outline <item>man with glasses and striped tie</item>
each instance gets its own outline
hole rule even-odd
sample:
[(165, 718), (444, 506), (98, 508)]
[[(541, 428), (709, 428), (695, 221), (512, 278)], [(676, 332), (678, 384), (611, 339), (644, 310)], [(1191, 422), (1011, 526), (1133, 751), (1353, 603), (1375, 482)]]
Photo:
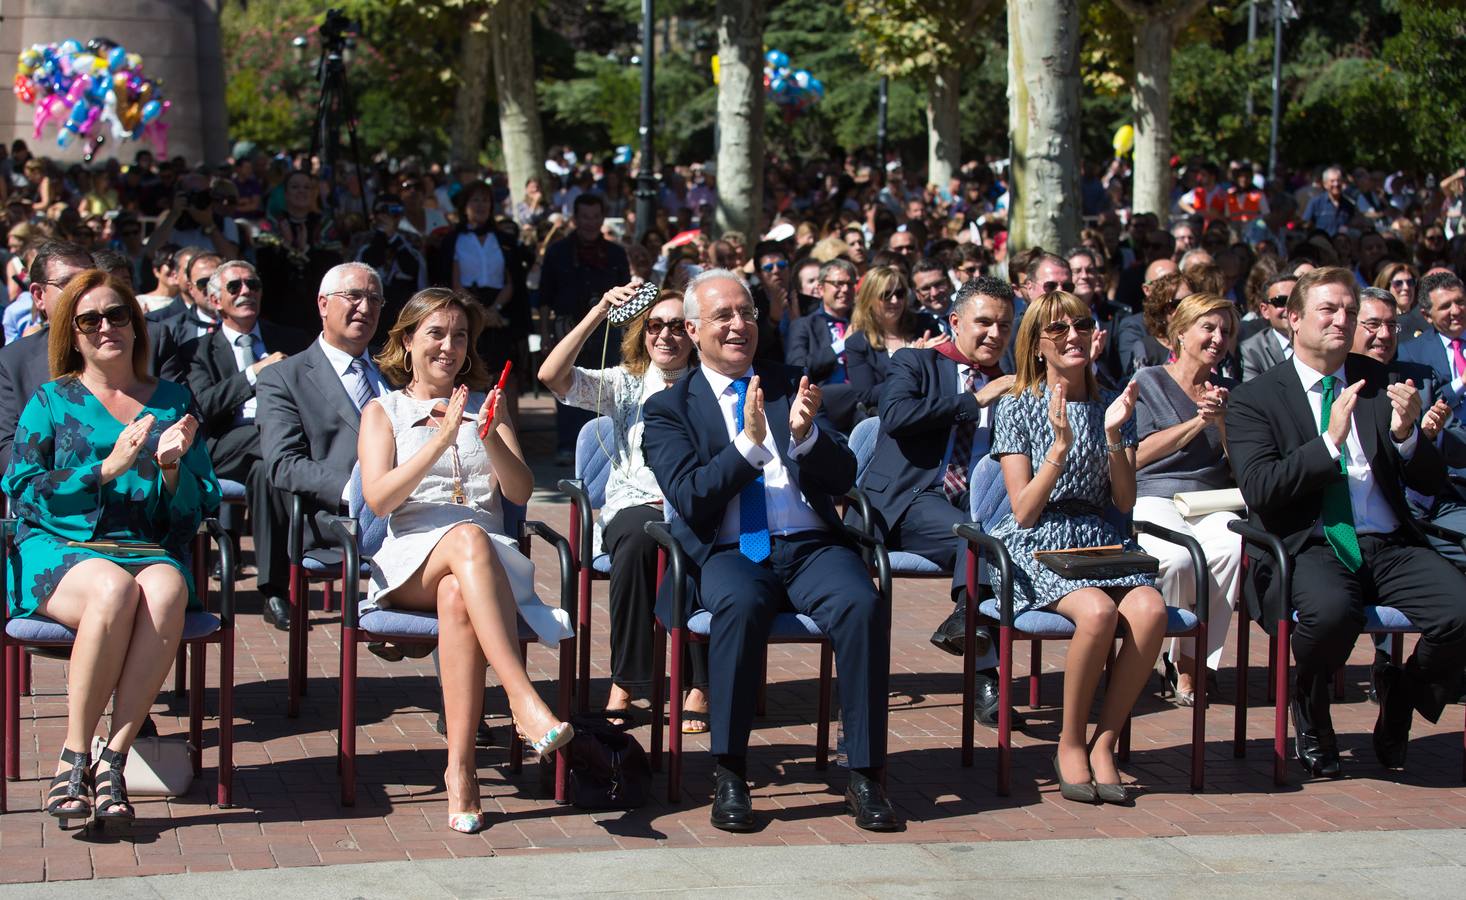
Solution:
[[(317, 512), (335, 515), (347, 493), (348, 483), (356, 460), (360, 413), (366, 403), (390, 389), (367, 350), (376, 329), (384, 299), (377, 270), (362, 262), (336, 265), (323, 278), (316, 301), (323, 332), (307, 349), (260, 371), (255, 385), (257, 423), (269, 483), (278, 490), (312, 499)], [(289, 605), (279, 597), (267, 598), (267, 614), (282, 628), (289, 618)], [(308, 518), (306, 548), (322, 547), (330, 544), (312, 518)]]
[(647, 400), (644, 452), (671, 509), (671, 531), (694, 564), (700, 606), (712, 614), (709, 655), (711, 748), (716, 760), (712, 825), (732, 832), (756, 828), (746, 777), (747, 749), (767, 638), (775, 614), (792, 608), (811, 617), (831, 639), (841, 682), (842, 723), (851, 775), (845, 800), (859, 828), (889, 832), (902, 826), (880, 783), (886, 748), (889, 668), (889, 616), (853, 543), (846, 536), (833, 502), (854, 484), (856, 459), (821, 414), (821, 389), (805, 375), (796, 381), (784, 367), (754, 363), (758, 337), (756, 306), (743, 280), (732, 271), (714, 269), (698, 275), (687, 288), (683, 307), (688, 331), (698, 346), (701, 365), (675, 386)]
[(258, 574), (258, 591), (264, 599), (264, 619), (280, 630), (288, 630), (288, 618), (279, 617), (279, 611), (288, 610), (287, 506), (269, 492), (257, 421), (258, 399), (255, 393), (259, 377), (269, 367), (304, 349), (311, 341), (306, 333), (262, 319), (263, 287), (254, 266), (243, 259), (221, 263), (206, 283), (206, 301), (219, 320), (221, 327), (195, 340), (184, 355), (189, 360), (188, 385), (199, 407), (202, 429), (217, 476), (245, 484)]

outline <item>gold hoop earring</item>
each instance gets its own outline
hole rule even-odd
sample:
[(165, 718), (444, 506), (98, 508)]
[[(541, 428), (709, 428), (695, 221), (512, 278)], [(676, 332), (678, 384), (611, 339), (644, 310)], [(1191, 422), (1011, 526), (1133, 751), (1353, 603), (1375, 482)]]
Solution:
[(406, 373), (410, 375), (412, 372), (412, 368), (410, 350), (404, 354), (404, 366)]
[(464, 363), (458, 374), (459, 378), (464, 375), (472, 368), (472, 362), (471, 358), (466, 358)]

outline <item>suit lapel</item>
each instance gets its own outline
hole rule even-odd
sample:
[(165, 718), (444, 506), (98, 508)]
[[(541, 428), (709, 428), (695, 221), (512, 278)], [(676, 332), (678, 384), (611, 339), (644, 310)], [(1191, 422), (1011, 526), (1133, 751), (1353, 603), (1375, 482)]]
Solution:
[(939, 397), (950, 397), (957, 393), (958, 375), (958, 366), (955, 361), (938, 353), (933, 353), (937, 363), (938, 385)]
[[(1388, 417), (1381, 421), (1383, 409), (1389, 407), (1387, 395), (1381, 398), (1376, 390), (1376, 395), (1372, 397), (1361, 397), (1362, 402), (1355, 405), (1355, 426), (1358, 432), (1362, 450), (1366, 459), (1374, 461), (1378, 447), (1381, 427), (1388, 429)], [(1350, 384), (1364, 376), (1355, 367), (1346, 361), (1346, 377)]]
[(1452, 363), (1441, 341), (1440, 334), (1432, 327), (1425, 332), (1420, 339), (1427, 341), (1429, 365), (1443, 383), (1448, 383), (1453, 379)]
[(311, 364), (310, 377), (314, 382), (326, 402), (331, 405), (354, 433), (359, 432), (360, 413), (351, 399), (347, 394), (344, 386), (318, 343), (311, 347), (309, 360)]
[(1307, 396), (1296, 368), (1290, 365), (1282, 372), (1283, 396), (1289, 411), (1289, 416), (1299, 428), (1295, 449), (1301, 446), (1320, 433)]
[(688, 386), (688, 413), (691, 418), (694, 432), (702, 437), (704, 456), (704, 461), (711, 460), (726, 444), (726, 426), (718, 402), (700, 368), (691, 374)]

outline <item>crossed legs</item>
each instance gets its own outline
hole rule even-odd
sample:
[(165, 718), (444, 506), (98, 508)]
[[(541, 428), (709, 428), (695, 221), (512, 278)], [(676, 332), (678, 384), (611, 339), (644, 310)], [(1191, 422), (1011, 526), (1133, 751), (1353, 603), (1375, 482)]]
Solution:
[(130, 748), (176, 656), (187, 604), (187, 587), (181, 572), (168, 564), (150, 565), (135, 575), (108, 560), (92, 559), (80, 563), (65, 575), (52, 596), (38, 606), (38, 612), (76, 631), (68, 676), (68, 718), (65, 748), (81, 754), (87, 754), (108, 699), (114, 700), (108, 749), (125, 754)]
[[(1084, 588), (1063, 596), (1052, 609), (1075, 623), (1075, 633), (1069, 644), (1065, 666), (1062, 718), (1058, 752), (1059, 765), (1066, 781), (1083, 784), (1093, 780), (1107, 785), (1121, 782), (1113, 757), (1119, 735), (1159, 653), (1166, 626), (1166, 610), (1160, 594), (1152, 586), (1127, 589), (1117, 600), (1102, 588)], [(1088, 718), (1099, 680), (1117, 636), (1122, 643), (1116, 656), (1093, 738), (1088, 737)]]

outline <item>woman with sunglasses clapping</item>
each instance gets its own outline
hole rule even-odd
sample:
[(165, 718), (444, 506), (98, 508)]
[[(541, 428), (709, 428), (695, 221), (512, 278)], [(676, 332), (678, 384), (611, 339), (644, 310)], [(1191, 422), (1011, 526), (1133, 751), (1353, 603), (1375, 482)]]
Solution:
[[(9, 467), (1, 485), (19, 522), (16, 534), (17, 561), (8, 587), (11, 616), (50, 619), (76, 631), (68, 669), (66, 736), (45, 808), (55, 818), (130, 822), (135, 816), (123, 776), (130, 748), (175, 658), (187, 609), (199, 607), (185, 551), (201, 520), (219, 505), (220, 489), (203, 442), (196, 439), (199, 419), (184, 387), (150, 377), (148, 340), (142, 310), (125, 282), (98, 269), (76, 273), (52, 306), (48, 353), (53, 381), (40, 386), (20, 416)], [(110, 699), (112, 708), (105, 748), (94, 762), (89, 754), (99, 720)]]
[[(620, 365), (596, 370), (573, 366), (584, 344), (609, 315), (612, 308), (627, 303), (641, 285), (635, 280), (610, 290), (552, 350), (538, 372), (539, 378), (562, 402), (610, 417), (614, 439), (596, 452), (605, 452), (612, 461), (601, 518), (596, 523), (594, 555), (604, 547), (611, 555), (610, 594), (610, 624), (612, 685), (606, 710), (626, 719), (632, 698), (650, 689), (653, 666), (651, 627), (656, 586), (656, 543), (643, 532), (644, 523), (664, 520), (663, 495), (643, 455), (643, 405), (650, 396), (675, 384), (691, 367), (694, 345), (685, 328), (682, 294), (662, 290), (647, 312), (625, 324)], [(684, 708), (684, 732), (706, 732), (706, 646), (696, 644), (692, 650), (693, 685)]]
[[(1076, 628), (1065, 663), (1062, 722), (1054, 765), (1064, 799), (1082, 802), (1126, 802), (1126, 792), (1115, 764), (1114, 751), (1120, 732), (1159, 652), (1166, 625), (1166, 610), (1151, 575), (1132, 574), (1109, 578), (1067, 579), (1035, 558), (1035, 551), (1135, 545), (1106, 514), (1112, 509), (1127, 515), (1136, 502), (1135, 383), (1118, 393), (1100, 392), (1093, 370), (1095, 320), (1087, 303), (1069, 292), (1053, 291), (1040, 296), (1025, 312), (1016, 337), (1016, 378), (1011, 393), (997, 403), (990, 453), (999, 460), (1012, 511), (990, 530), (1012, 553), (1014, 611), (1049, 610), (1070, 619)], [(1088, 718), (1101, 673), (1117, 638), (1122, 642), (1111, 669), (1095, 734), (1088, 737)]]

